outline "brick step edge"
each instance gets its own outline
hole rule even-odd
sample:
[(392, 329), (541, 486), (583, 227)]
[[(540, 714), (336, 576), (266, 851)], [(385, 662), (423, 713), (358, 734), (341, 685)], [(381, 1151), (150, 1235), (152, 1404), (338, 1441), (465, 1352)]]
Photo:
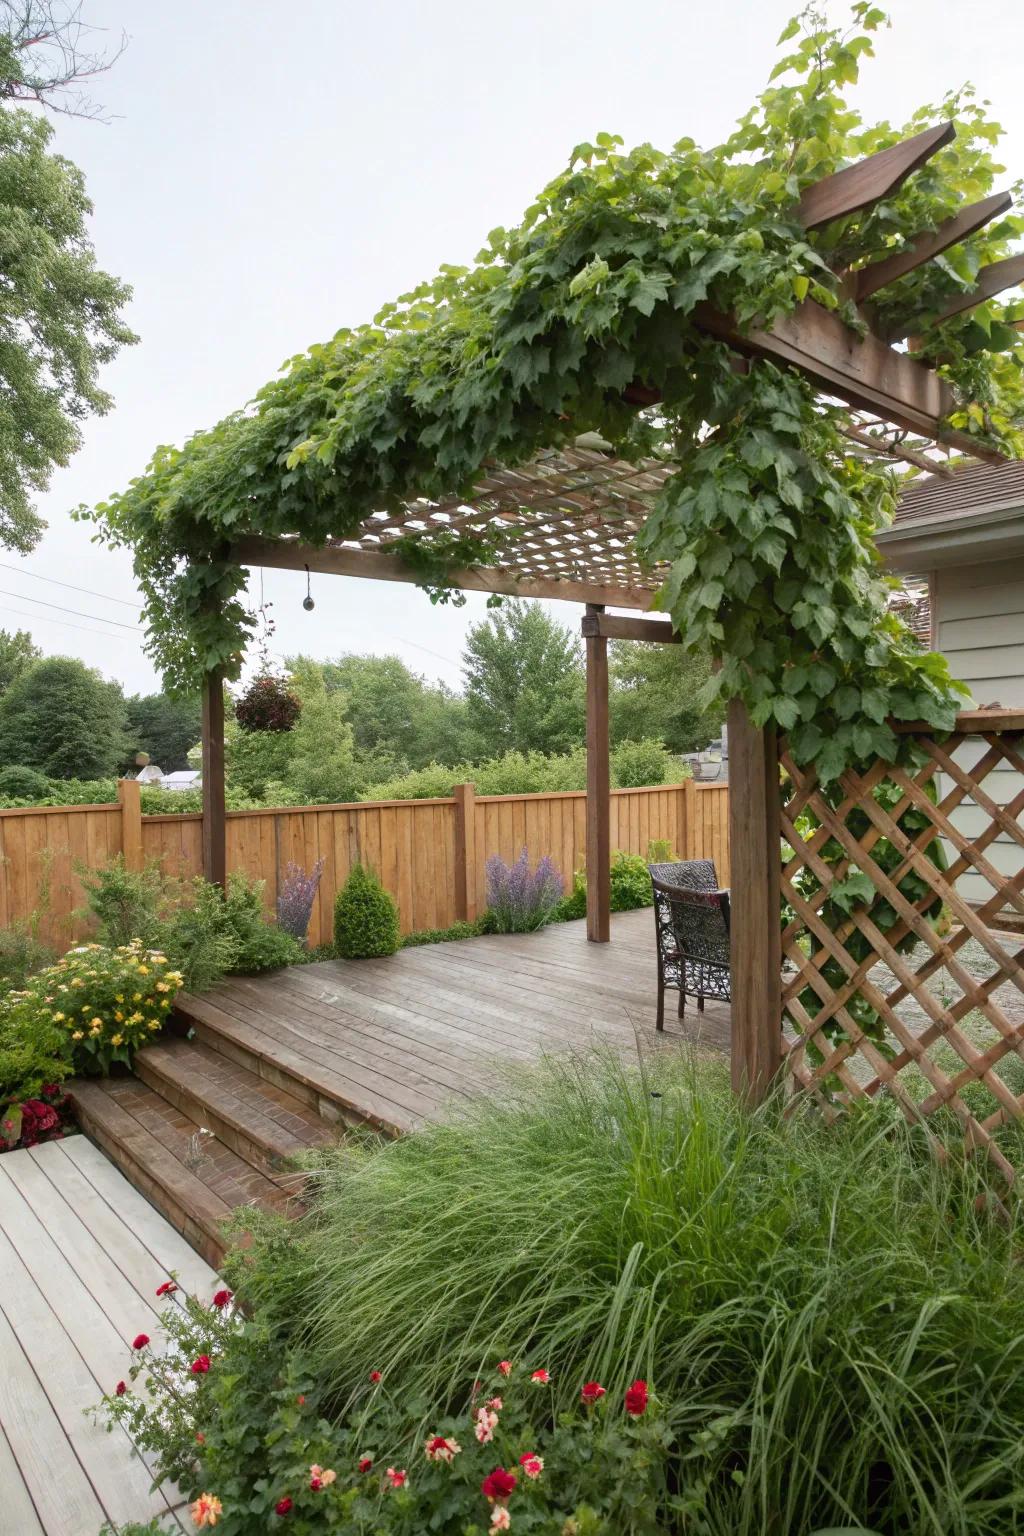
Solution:
[[(285, 1166), (289, 1158), (308, 1149), (308, 1144), (291, 1137), (287, 1131), (268, 1119), (262, 1127), (245, 1114), (245, 1105), (226, 1102), (232, 1097), (229, 1090), (219, 1091), (205, 1083), (190, 1084), (174, 1070), (161, 1049), (147, 1047), (136, 1054), (133, 1067), (136, 1076), (150, 1088), (200, 1125), (212, 1131), (219, 1140), (240, 1158), (263, 1173), (283, 1190), (292, 1194), (300, 1194), (307, 1178), (302, 1171)], [(324, 1121), (324, 1142), (333, 1139), (331, 1126)]]
[(75, 1078), (66, 1087), (81, 1128), (120, 1169), (128, 1179), (215, 1270), (220, 1268), (227, 1250), (222, 1227), (233, 1211), (104, 1091), (98, 1082)]

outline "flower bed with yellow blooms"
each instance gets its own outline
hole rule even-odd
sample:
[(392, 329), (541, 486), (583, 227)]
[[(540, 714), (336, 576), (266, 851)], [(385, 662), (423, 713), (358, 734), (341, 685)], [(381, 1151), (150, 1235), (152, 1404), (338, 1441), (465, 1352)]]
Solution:
[(18, 1000), (19, 1006), (37, 1012), (42, 1023), (56, 1025), (69, 1044), (73, 1070), (89, 1073), (107, 1073), (115, 1062), (130, 1064), (134, 1052), (159, 1032), (166, 1020), (183, 979), (161, 952), (146, 950), (137, 942), (114, 949), (93, 943), (69, 951), (63, 959), (33, 976)]

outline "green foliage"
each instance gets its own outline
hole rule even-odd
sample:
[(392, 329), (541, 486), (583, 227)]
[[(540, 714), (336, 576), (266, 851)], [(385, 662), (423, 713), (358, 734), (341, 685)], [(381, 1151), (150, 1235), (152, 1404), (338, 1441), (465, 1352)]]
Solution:
[[(147, 1343), (133, 1358), (124, 1392), (111, 1392), (102, 1402), (106, 1416), (156, 1459), (157, 1477), (168, 1476), (190, 1496), (193, 1522), (204, 1525), (202, 1500), (213, 1498), (217, 1529), (227, 1536), (255, 1536), (286, 1522), (305, 1536), (332, 1532), (349, 1536), (479, 1536), (507, 1499), (517, 1530), (580, 1536), (659, 1536), (666, 1528), (659, 1517), (670, 1501), (666, 1475), (671, 1437), (663, 1410), (652, 1395), (634, 1415), (623, 1398), (577, 1401), (557, 1424), (552, 1423), (549, 1390), (534, 1383), (521, 1363), (505, 1375), (493, 1360), (474, 1389), (467, 1377), (452, 1400), (421, 1404), (429, 1420), (412, 1430), (403, 1404), (392, 1402), (387, 1386), (364, 1382), (341, 1421), (326, 1418), (309, 1365), (297, 1351), (283, 1352), (257, 1321), (191, 1296), (165, 1313), (166, 1343), (158, 1350)], [(712, 1423), (692, 1452), (684, 1486), (673, 1501), (697, 1515), (703, 1506), (702, 1476), (719, 1435)], [(513, 1471), (503, 1498), (495, 1503), (482, 1485), (497, 1464)], [(390, 1460), (406, 1485), (395, 1490), (385, 1471)], [(196, 1376), (190, 1363), (201, 1357), (210, 1367)], [(487, 1431), (483, 1441), (474, 1433), (483, 1413)]]
[(54, 466), (66, 464), (80, 445), (82, 419), (109, 411), (112, 397), (98, 386), (99, 369), (136, 338), (120, 317), (131, 291), (97, 266), (85, 223), (92, 210), (81, 172), (66, 158), (48, 152), (54, 129), (42, 115), (0, 104), (0, 205), (3, 209), (2, 283), (0, 287), (0, 381), (5, 405), (0, 418), (0, 544), (26, 553), (37, 543), (43, 524), (32, 504), (33, 496), (47, 487)]
[(468, 630), (463, 656), (468, 717), (486, 753), (496, 756), (510, 751), (554, 753), (564, 752), (581, 739), (584, 723), (584, 682), (579, 639), (536, 604), (513, 600)]
[(114, 1062), (129, 1064), (136, 1049), (149, 1042), (165, 1023), (182, 978), (163, 954), (136, 943), (115, 948), (97, 944), (82, 945), (68, 952), (61, 960), (30, 977), (24, 989), (0, 1002), (1, 1033), (44, 1044), (46, 1052), (70, 1061), (76, 1071), (108, 1073)]
[[(958, 206), (993, 190), (997, 129), (966, 89), (914, 114), (909, 124), (866, 126), (845, 100), (884, 13), (857, 5), (852, 30), (830, 29), (808, 12), (805, 39), (779, 64), (772, 83), (727, 142), (708, 151), (684, 137), (667, 154), (646, 144), (626, 154), (611, 133), (576, 148), (566, 169), (541, 192), (515, 230), (495, 230), (472, 268), (445, 267), (437, 279), (381, 310), (374, 323), (314, 348), (259, 394), (255, 410), (236, 414), (180, 449), (158, 449), (147, 474), (93, 513), (106, 539), (133, 547), (155, 654), (167, 670), (237, 663), (249, 625), (239, 600), (243, 573), (223, 560), (222, 540), (247, 532), (343, 537), (379, 507), (470, 485), (488, 457), (513, 465), (580, 433), (595, 431), (621, 456), (663, 451), (674, 469), (638, 542), (641, 558), (673, 565), (662, 598), (688, 650), (722, 659), (714, 697), (741, 697), (756, 716), (792, 732), (792, 750), (831, 780), (851, 761), (899, 750), (887, 717), (949, 725), (960, 698), (941, 659), (921, 652), (886, 606), (888, 588), (873, 545), (874, 531), (893, 509), (893, 478), (846, 454), (842, 413), (819, 410), (809, 383), (762, 361), (736, 374), (730, 349), (701, 330), (694, 315), (701, 302), (734, 316), (739, 327), (768, 326), (808, 298), (861, 324), (843, 300), (840, 276), (932, 229)], [(953, 423), (982, 441), (1020, 452), (1024, 342), (1013, 303), (994, 300), (928, 331), (927, 354), (937, 356), (958, 400)], [(808, 233), (794, 212), (804, 186), (938, 118), (956, 120), (957, 140), (866, 213)], [(1008, 256), (1022, 224), (1015, 216), (990, 227), (878, 295), (879, 316), (935, 310), (985, 261)], [(634, 380), (659, 392), (657, 411), (639, 414), (621, 395)], [(533, 726), (515, 712), (493, 719), (495, 732)]]
[(267, 794), (269, 784), (284, 782), (294, 747), (291, 731), (243, 731), (232, 719), (225, 724), (225, 769), (227, 787), (236, 793), (261, 802)]
[[(323, 664), (322, 670), (327, 690), (340, 692), (345, 700), (346, 716), (352, 728), (354, 749), (362, 761), (388, 754), (416, 770), (434, 761), (452, 763), (472, 755), (475, 749), (468, 723), (466, 701), (439, 683), (431, 683), (411, 671), (399, 657), (349, 654)], [(295, 669), (298, 657), (288, 660), (289, 669)]]
[(457, 941), (479, 936), (490, 931), (490, 926), (486, 917), (482, 917), (474, 921), (458, 921), (447, 928), (418, 930), (401, 936), (399, 947), (412, 947)]
[(354, 753), (352, 728), (346, 720), (344, 698), (338, 694), (328, 692), (322, 684), (303, 696), (302, 712), (297, 724), (291, 732), (291, 755), (283, 781), (297, 803), (341, 803), (355, 800), (365, 783), (365, 774)]
[[(0, 993), (0, 1111), (5, 1111), (27, 1099), (37, 1097), (44, 1085), (63, 1081), (72, 1072), (70, 1044), (59, 1025), (55, 1025), (41, 1010), (27, 1006), (24, 1000), (9, 993)], [(13, 1140), (8, 1134), (2, 1139)]]
[(642, 1074), (570, 1061), (506, 1080), (451, 1121), (376, 1148), (350, 1144), (328, 1154), (315, 1180), (318, 1208), (280, 1243), (239, 1254), (234, 1272), (245, 1300), (277, 1338), (296, 1336), (309, 1347), (317, 1402), (359, 1400), (370, 1369), (381, 1369), (389, 1398), (413, 1428), (424, 1410), (501, 1357), (550, 1369), (553, 1412), (570, 1408), (582, 1379), (602, 1382), (612, 1403), (634, 1375), (651, 1379), (674, 1432), (668, 1474), (683, 1486), (699, 1445), (706, 1506), (691, 1529), (715, 1536), (757, 1536), (861, 1525), (892, 1536), (1012, 1536), (1024, 1463), (1024, 1361), (1013, 1345), (1024, 1327), (1019, 1214), (996, 1215), (980, 1160), (960, 1156), (955, 1136), (943, 1164), (892, 1104), (880, 1103), (828, 1126), (810, 1107), (785, 1114), (782, 1102), (748, 1114), (729, 1091), (726, 1067), (660, 1055)]
[(53, 778), (94, 778), (110, 774), (125, 755), (125, 705), (119, 684), (105, 681), (99, 673), (70, 657), (52, 657), (37, 661), (23, 671), (0, 700), (0, 768), (15, 765), (32, 767)]
[(712, 677), (710, 647), (690, 651), (681, 645), (652, 644), (633, 641), (615, 641), (609, 647), (610, 680), (609, 699), (611, 735), (614, 743), (651, 738), (663, 742), (670, 752), (679, 753), (702, 749), (720, 730), (724, 714), (724, 704), (718, 698), (705, 708), (699, 702)]
[(670, 779), (678, 781), (679, 775), (678, 767), (661, 741), (648, 738), (637, 740), (624, 741), (612, 749), (610, 756), (613, 781), (616, 787), (628, 788), (659, 785)]
[(334, 918), (334, 937), (337, 954), (346, 959), (369, 958), (394, 954), (400, 942), (398, 909), (392, 897), (385, 891), (374, 873), (357, 862), (352, 868), (343, 888), (336, 896)]
[[(0, 806), (7, 807), (31, 804), (54, 806), (116, 803), (118, 786), (114, 778), (91, 780), (67, 779), (48, 779), (44, 777), (45, 791), (40, 795), (29, 798), (0, 791)], [(10, 771), (24, 772), (18, 768)]]
[(40, 648), (33, 643), (29, 632), (19, 630), (11, 632), (0, 628), (0, 698), (6, 692), (23, 671), (42, 655)]
[(0, 997), (9, 990), (22, 988), (31, 974), (49, 963), (53, 957), (51, 949), (39, 939), (31, 924), (26, 923), (0, 929)]
[(37, 802), (45, 799), (49, 790), (49, 779), (35, 768), (13, 765), (0, 770), (0, 801), (12, 800), (30, 802)]
[[(616, 850), (612, 857), (610, 872), (610, 908), (612, 912), (632, 910), (653, 904), (653, 893), (647, 862), (639, 856)], [(582, 868), (574, 872), (572, 888), (557, 906), (555, 919), (562, 921), (579, 919), (586, 916), (586, 874)]]
[(184, 770), (189, 766), (187, 753), (201, 738), (201, 704), (195, 696), (171, 696), (164, 692), (144, 696), (135, 694), (126, 700), (126, 733), (129, 749), (123, 765), (128, 769), (133, 768), (135, 753), (143, 752), (166, 773)]
[(672, 842), (668, 839), (651, 839), (648, 843), (646, 855), (647, 864), (672, 862), (675, 858)]
[(161, 942), (183, 974), (185, 987), (190, 991), (201, 992), (215, 985), (226, 973), (255, 973), (301, 962), (304, 948), (291, 936), (266, 919), (263, 906), (264, 881), (250, 882), (238, 872), (228, 876), (226, 893), (196, 876), (174, 907), (162, 931)]
[[(438, 763), (367, 786), (358, 797), (362, 800), (443, 798), (450, 795), (455, 784), (472, 781), (479, 795), (550, 793), (584, 789), (586, 785), (586, 752), (582, 745), (568, 753), (549, 755), (514, 751), (478, 763), (466, 762), (447, 767)], [(683, 777), (680, 767), (657, 741), (624, 742), (611, 750), (611, 774), (614, 788), (677, 782)]]
[(86, 896), (88, 910), (96, 922), (98, 939), (113, 950), (137, 941), (145, 947), (163, 942), (163, 924), (169, 904), (168, 884), (157, 863), (149, 863), (141, 872), (129, 869), (122, 854), (118, 854), (107, 865), (97, 869), (83, 868), (77, 871)]

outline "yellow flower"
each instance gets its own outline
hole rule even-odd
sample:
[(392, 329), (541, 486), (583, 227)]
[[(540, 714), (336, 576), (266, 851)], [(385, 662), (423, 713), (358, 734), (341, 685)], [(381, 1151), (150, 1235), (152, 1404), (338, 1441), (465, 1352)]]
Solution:
[(81, 1040), (84, 1036), (83, 1031), (79, 1030), (75, 1030), (72, 1034), (72, 1039), (78, 1041), (76, 1040)]
[(71, 981), (71, 986), (76, 987), (80, 987), (84, 986), (84, 981), (78, 977), (74, 977)]
[(155, 1019), (149, 1022), (148, 1028), (151, 1032), (157, 1030), (160, 1026), (160, 1021)]
[(156, 984), (156, 989), (158, 992), (165, 993), (170, 990), (168, 983), (164, 981), (161, 981)]
[(139, 964), (138, 969), (139, 973), (143, 975), (149, 975), (149, 967)]
[(136, 992), (133, 996), (133, 1001), (137, 1002), (142, 1000), (142, 996), (141, 992)]
[(120, 1046), (123, 1042), (123, 1037), (119, 1032), (111, 1037), (111, 1043), (115, 1046)]
[(124, 1022), (124, 1013), (120, 1010), (116, 1010), (114, 1015), (116, 1022)]
[(93, 1028), (95, 1029), (90, 1029), (90, 1038), (95, 1038), (99, 1036), (101, 1032), (101, 1030)]
[(143, 1022), (144, 1016), (141, 1012), (137, 1011), (128, 1017), (127, 1023), (132, 1024)]
[(170, 1008), (170, 1003), (169, 999), (165, 998), (160, 1001), (159, 1005), (162, 1010), (166, 1010)]
[(94, 1016), (90, 1021), (90, 1027), (95, 1028), (102, 1028), (103, 1024), (103, 1020), (98, 1016)]
[(81, 1010), (82, 1014), (87, 1014), (91, 1012), (90, 1005), (84, 1005)]
[(122, 1004), (125, 1000), (123, 994), (116, 994), (115, 997), (115, 1001)]
[(60, 1022), (64, 1021), (66, 1016), (63, 1012), (55, 1012), (53, 1016), (54, 1022)]

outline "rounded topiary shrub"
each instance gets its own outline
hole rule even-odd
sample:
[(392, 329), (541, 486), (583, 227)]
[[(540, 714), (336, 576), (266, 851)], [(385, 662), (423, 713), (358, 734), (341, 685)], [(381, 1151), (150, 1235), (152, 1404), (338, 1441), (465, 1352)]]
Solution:
[(41, 800), (49, 794), (50, 788), (48, 779), (36, 769), (25, 766), (13, 765), (0, 770), (0, 798), (32, 800)]
[(337, 955), (350, 959), (379, 957), (395, 953), (400, 942), (398, 909), (393, 899), (382, 887), (375, 874), (360, 864), (355, 864), (335, 902), (334, 933)]

